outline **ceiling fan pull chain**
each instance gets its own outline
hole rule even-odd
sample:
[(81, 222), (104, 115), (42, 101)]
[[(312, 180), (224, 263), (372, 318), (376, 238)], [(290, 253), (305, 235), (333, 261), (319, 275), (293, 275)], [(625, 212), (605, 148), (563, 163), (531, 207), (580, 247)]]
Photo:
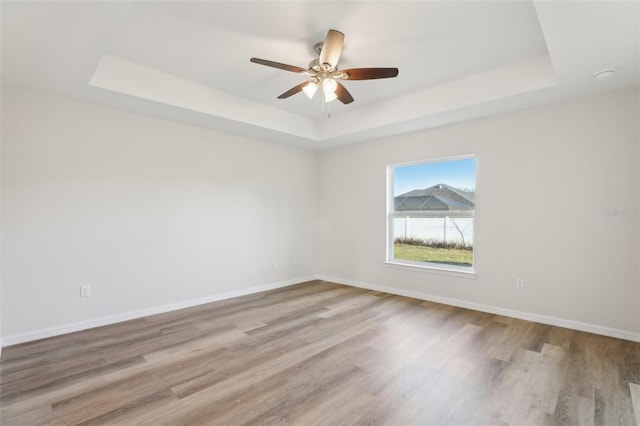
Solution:
[[(325, 118), (331, 118), (331, 106), (329, 102), (326, 102), (326, 96), (323, 90), (322, 92), (322, 117)], [(325, 114), (326, 111), (326, 116)]]
[(322, 91), (322, 101), (321, 99), (322, 107), (322, 116), (324, 119), (325, 115), (325, 105), (327, 105), (325, 98), (325, 94), (323, 90)]

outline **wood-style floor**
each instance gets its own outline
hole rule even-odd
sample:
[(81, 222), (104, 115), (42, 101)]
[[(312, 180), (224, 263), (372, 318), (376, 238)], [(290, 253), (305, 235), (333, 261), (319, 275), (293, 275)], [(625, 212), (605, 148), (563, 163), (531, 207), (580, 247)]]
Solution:
[(640, 344), (485, 313), (319, 281), (299, 285), (5, 348), (0, 365), (1, 381), (1, 425), (147, 424), (152, 425), (246, 424), (339, 425), (637, 425), (640, 393)]

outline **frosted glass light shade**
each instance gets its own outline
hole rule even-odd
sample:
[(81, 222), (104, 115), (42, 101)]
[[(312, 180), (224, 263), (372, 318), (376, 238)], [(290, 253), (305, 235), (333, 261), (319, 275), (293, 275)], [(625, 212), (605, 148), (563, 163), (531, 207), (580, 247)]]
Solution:
[(333, 101), (333, 100), (337, 99), (337, 95), (333, 92), (326, 93), (325, 91), (324, 96), (325, 94), (324, 99), (326, 103)]
[(314, 95), (318, 88), (317, 84), (313, 82), (309, 82), (308, 84), (303, 87), (303, 91), (308, 98), (312, 99)]
[(323, 90), (324, 94), (325, 102), (330, 102), (336, 99), (337, 99), (337, 94), (336, 96), (335, 91), (337, 87), (337, 82), (334, 80), (330, 78), (323, 80)]

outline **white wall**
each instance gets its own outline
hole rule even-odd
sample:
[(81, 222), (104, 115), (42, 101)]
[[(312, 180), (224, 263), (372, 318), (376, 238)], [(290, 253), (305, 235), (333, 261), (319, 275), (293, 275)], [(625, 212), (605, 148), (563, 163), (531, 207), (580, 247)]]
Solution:
[[(2, 184), (2, 162), (1, 160), (3, 156), (2, 153), (2, 141), (3, 139), (0, 134), (0, 358), (2, 351), (3, 346), (2, 335), (3, 337), (2, 328), (2, 287), (2, 243), (1, 245), (2, 237), (2, 221), (1, 219), (2, 215), (2, 190), (1, 192)], [(0, 102), (0, 117), (2, 112), (2, 102)]]
[[(318, 154), (63, 99), (2, 88), (2, 207), (1, 336), (12, 337), (145, 309), (273, 284), (292, 282), (314, 274), (421, 295), (575, 321), (640, 334), (640, 228), (638, 215), (606, 216), (606, 211), (640, 211), (640, 140), (638, 92), (628, 91), (540, 108), (337, 149)], [(385, 266), (385, 173), (387, 164), (465, 154), (476, 153), (478, 158), (476, 242), (477, 280)], [(91, 284), (93, 296), (79, 298), (79, 285)], [(514, 291), (515, 277), (525, 278), (526, 291)]]
[[(308, 277), (313, 273), (313, 249), (315, 218), (316, 156), (311, 152), (219, 133), (73, 101), (2, 88), (2, 334), (12, 336), (159, 306)], [(94, 295), (88, 298), (79, 298), (79, 285), (90, 284)]]
[[(578, 100), (327, 151), (319, 156), (318, 180), (318, 242), (316, 270), (326, 276), (349, 282), (462, 301), (482, 306), (563, 319), (638, 334), (640, 330), (639, 165), (639, 108), (637, 91), (624, 91), (600, 97)], [(385, 266), (385, 176), (387, 164), (454, 156), (477, 153), (478, 168), (475, 248), (477, 279)], [(604, 214), (610, 209), (629, 210), (630, 215), (614, 217)], [(516, 291), (513, 286), (518, 277), (525, 278), (526, 291)], [(358, 212), (358, 221), (349, 213)]]

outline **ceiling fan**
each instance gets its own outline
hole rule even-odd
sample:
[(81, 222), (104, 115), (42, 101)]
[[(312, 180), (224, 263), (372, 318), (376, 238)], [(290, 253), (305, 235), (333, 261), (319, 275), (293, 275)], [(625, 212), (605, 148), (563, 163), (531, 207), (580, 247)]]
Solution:
[(354, 101), (353, 97), (339, 80), (364, 80), (396, 77), (398, 73), (398, 68), (357, 68), (342, 70), (337, 69), (344, 42), (344, 34), (336, 30), (329, 30), (324, 41), (313, 46), (319, 57), (311, 61), (307, 69), (272, 61), (256, 58), (250, 58), (251, 62), (309, 76), (311, 80), (302, 83), (281, 94), (277, 99), (284, 99), (303, 91), (311, 99), (318, 88), (322, 88), (322, 94), (325, 102), (330, 102), (337, 99), (344, 104), (348, 104)]

